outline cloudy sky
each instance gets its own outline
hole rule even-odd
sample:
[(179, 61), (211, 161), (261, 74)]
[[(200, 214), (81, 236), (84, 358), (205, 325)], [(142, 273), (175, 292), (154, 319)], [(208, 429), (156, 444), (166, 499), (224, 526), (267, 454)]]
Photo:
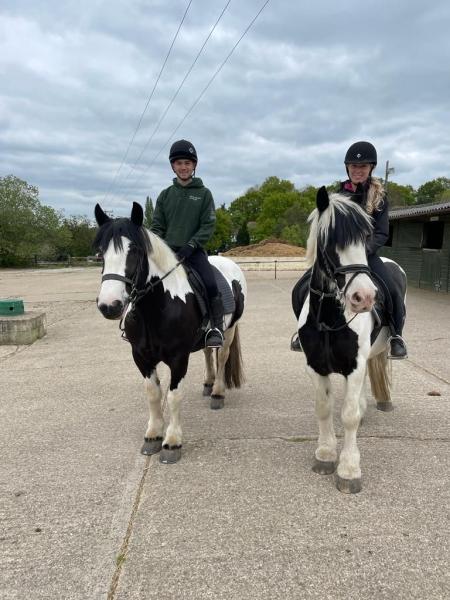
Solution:
[[(148, 194), (155, 200), (160, 190), (170, 184), (172, 175), (167, 158), (170, 143), (182, 137), (193, 141), (199, 154), (198, 174), (213, 193), (217, 205), (229, 202), (271, 175), (289, 179), (298, 186), (327, 184), (344, 177), (343, 156), (350, 143), (364, 138), (376, 144), (379, 156), (378, 174), (383, 176), (386, 160), (395, 168), (394, 181), (416, 187), (435, 177), (450, 176), (450, 4), (449, 0), (324, 0), (316, 3), (299, 0), (270, 0), (211, 83), (213, 77), (265, 2), (261, 0), (181, 0), (1, 0), (0, 9), (0, 176), (14, 174), (39, 188), (41, 202), (71, 215), (91, 215), (96, 201), (116, 215), (128, 213), (131, 200), (143, 202)], [(184, 15), (185, 17), (155, 88), (156, 81)], [(223, 11), (221, 18), (204, 46), (207, 37)]]

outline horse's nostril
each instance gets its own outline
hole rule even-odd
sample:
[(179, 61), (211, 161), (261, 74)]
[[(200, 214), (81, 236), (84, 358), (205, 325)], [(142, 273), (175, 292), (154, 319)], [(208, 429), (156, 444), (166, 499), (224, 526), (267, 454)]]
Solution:
[(362, 299), (359, 293), (356, 292), (354, 295), (354, 301), (360, 303)]

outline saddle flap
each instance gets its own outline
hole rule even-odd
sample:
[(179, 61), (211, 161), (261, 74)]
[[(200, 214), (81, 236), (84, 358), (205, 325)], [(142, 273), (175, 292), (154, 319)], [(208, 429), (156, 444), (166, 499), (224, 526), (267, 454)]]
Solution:
[[(209, 317), (209, 301), (205, 286), (201, 277), (197, 271), (191, 267), (184, 266), (186, 270), (189, 282), (193, 290), (199, 304), (202, 314)], [(232, 289), (231, 288), (223, 274), (213, 265), (211, 265), (219, 292), (221, 296), (224, 310), (224, 314), (233, 314), (235, 310), (236, 305)]]

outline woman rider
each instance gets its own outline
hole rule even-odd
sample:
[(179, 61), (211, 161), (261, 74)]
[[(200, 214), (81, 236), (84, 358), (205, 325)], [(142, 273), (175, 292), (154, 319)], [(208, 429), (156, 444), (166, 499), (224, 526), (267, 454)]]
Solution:
[[(377, 153), (375, 147), (367, 141), (360, 141), (351, 145), (347, 151), (344, 161), (348, 177), (346, 181), (340, 183), (340, 193), (348, 196), (366, 210), (372, 218), (374, 227), (373, 235), (367, 242), (367, 258), (370, 269), (383, 280), (391, 298), (391, 303), (387, 302), (385, 307), (388, 312), (391, 335), (389, 339), (390, 347), (388, 358), (399, 359), (407, 358), (407, 350), (405, 342), (402, 337), (402, 333), (405, 317), (405, 310), (404, 301), (391, 276), (378, 254), (379, 249), (385, 244), (389, 236), (388, 201), (381, 180), (371, 176), (377, 164)], [(302, 351), (298, 337), (292, 343), (291, 348), (295, 351)], [(303, 277), (309, 277), (308, 271)]]

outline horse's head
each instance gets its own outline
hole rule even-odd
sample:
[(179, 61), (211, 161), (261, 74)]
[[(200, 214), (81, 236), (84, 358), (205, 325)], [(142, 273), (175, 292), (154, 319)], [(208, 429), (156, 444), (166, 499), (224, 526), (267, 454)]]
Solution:
[(103, 256), (102, 284), (97, 301), (97, 306), (104, 316), (109, 319), (116, 319), (121, 318), (127, 305), (130, 294), (133, 287), (143, 287), (148, 275), (148, 263), (146, 259), (150, 250), (150, 241), (143, 227), (143, 209), (139, 204), (134, 202), (130, 218), (120, 218), (112, 219), (103, 211), (98, 203), (95, 208), (95, 217), (99, 227), (94, 242), (94, 246)]
[(346, 197), (339, 194), (328, 195), (327, 188), (323, 187), (318, 190), (316, 202), (317, 207), (310, 216), (311, 228), (308, 243), (307, 258), (311, 264), (316, 263), (323, 278), (336, 287), (342, 292), (344, 302), (349, 310), (355, 313), (370, 311), (374, 305), (377, 289), (369, 275), (366, 252), (366, 242), (373, 230), (371, 218), (357, 203)]

